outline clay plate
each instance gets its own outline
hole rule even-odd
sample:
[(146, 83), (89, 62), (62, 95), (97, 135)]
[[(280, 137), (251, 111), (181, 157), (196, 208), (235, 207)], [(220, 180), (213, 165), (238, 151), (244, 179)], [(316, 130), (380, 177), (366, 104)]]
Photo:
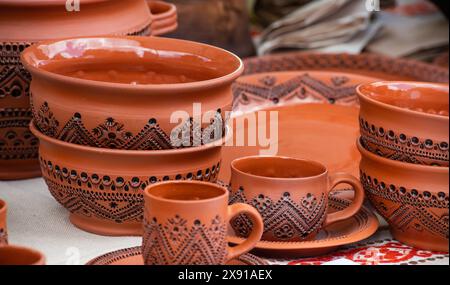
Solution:
[(275, 55), (271, 55), (259, 57), (249, 58), (244, 61), (245, 67), (245, 74), (253, 74), (266, 72), (285, 71), (313, 70), (342, 72), (346, 72), (355, 74), (380, 78), (384, 80), (398, 80), (436, 82), (449, 82), (449, 73), (448, 69), (420, 62), (415, 60), (401, 59), (397, 59), (375, 54), (366, 53), (358, 55), (353, 55), (340, 53), (336, 54), (325, 54), (302, 52), (289, 52)]
[(350, 73), (306, 70), (299, 72), (279, 72), (265, 73), (243, 76), (238, 79), (233, 85), (233, 110), (243, 112), (255, 110), (275, 105), (281, 105), (314, 102), (347, 105), (358, 105), (358, 100), (356, 91), (356, 87), (361, 84), (368, 83), (382, 80), (378, 78), (358, 75)]
[[(271, 111), (278, 111), (278, 126), (279, 130), (278, 139), (278, 155), (317, 161), (323, 164), (332, 172), (344, 171), (355, 176), (359, 175), (359, 165), (360, 156), (354, 144), (359, 135), (358, 113), (359, 109), (355, 106), (346, 106), (323, 104), (300, 104), (302, 105), (275, 107), (266, 110)], [(235, 142), (232, 146), (224, 146), (222, 156), (223, 166), (218, 178), (227, 183), (230, 179), (230, 165), (233, 160), (241, 157), (259, 155), (259, 150), (268, 148), (256, 146), (237, 146)], [(247, 125), (238, 129), (235, 123), (239, 121), (235, 118), (232, 122), (234, 126), (233, 131), (234, 137), (243, 132), (247, 138)], [(256, 120), (258, 124), (266, 122)], [(269, 114), (266, 115), (268, 121)]]
[[(85, 265), (144, 265), (141, 248), (139, 245), (138, 247), (134, 247), (111, 252), (93, 259)], [(250, 254), (244, 254), (238, 258), (230, 261), (225, 265), (258, 265), (263, 266), (268, 264), (267, 262), (260, 258)]]
[[(301, 242), (276, 242), (262, 241), (258, 243), (252, 252), (261, 256), (279, 257), (277, 258), (302, 257), (308, 257), (324, 255), (337, 249), (342, 246), (361, 241), (371, 236), (377, 231), (379, 224), (378, 220), (374, 214), (364, 206), (357, 215), (350, 218), (327, 227), (319, 232), (314, 240)], [(329, 212), (335, 212), (343, 209), (349, 206), (351, 201), (343, 197), (348, 197), (348, 193), (339, 191), (330, 195), (329, 206)], [(232, 235), (229, 239), (230, 244), (239, 244), (243, 242), (243, 239)]]

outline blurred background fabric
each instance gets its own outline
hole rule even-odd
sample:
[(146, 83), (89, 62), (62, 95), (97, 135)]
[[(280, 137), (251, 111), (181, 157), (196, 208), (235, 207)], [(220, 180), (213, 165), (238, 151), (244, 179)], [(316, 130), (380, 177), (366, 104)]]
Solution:
[(440, 0), (168, 0), (177, 5), (180, 25), (177, 31), (168, 36), (212, 44), (229, 50), (244, 58), (250, 56), (292, 51), (359, 54), (366, 52), (381, 54), (393, 57), (405, 57), (445, 65), (445, 56), (448, 52), (449, 41), (448, 4)]

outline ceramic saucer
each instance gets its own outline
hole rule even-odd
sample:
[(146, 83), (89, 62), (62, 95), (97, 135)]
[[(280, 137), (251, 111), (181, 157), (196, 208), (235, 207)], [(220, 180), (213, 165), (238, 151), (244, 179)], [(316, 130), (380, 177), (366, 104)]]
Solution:
[[(322, 230), (314, 240), (301, 242), (273, 242), (263, 241), (259, 242), (252, 253), (263, 256), (278, 258), (293, 258), (319, 256), (332, 252), (342, 246), (358, 242), (370, 237), (377, 231), (379, 224), (378, 220), (374, 214), (369, 210), (363, 207), (358, 214), (344, 221), (331, 225)], [(347, 199), (349, 192), (342, 192), (340, 191), (330, 194), (329, 211), (332, 212), (339, 211), (347, 207), (351, 202)], [(231, 244), (239, 244), (243, 242), (243, 238), (232, 236), (228, 238)]]
[[(139, 245), (138, 247), (134, 247), (111, 252), (93, 259), (85, 265), (144, 265), (141, 248)], [(262, 259), (251, 254), (244, 254), (238, 258), (228, 262), (227, 265), (268, 265), (268, 263)]]
[[(355, 176), (359, 176), (359, 165), (360, 155), (356, 147), (355, 143), (359, 135), (358, 107), (323, 104), (302, 104), (290, 106), (274, 107), (266, 110), (278, 112), (278, 139), (272, 144), (278, 147), (277, 155), (318, 161), (325, 165), (332, 172), (346, 172)], [(246, 156), (261, 155), (260, 151), (268, 147), (260, 147), (258, 143), (254, 146), (238, 144), (236, 138), (240, 136), (246, 138), (252, 134), (248, 125), (242, 126), (238, 118), (232, 119), (234, 140), (233, 146), (225, 146), (222, 150), (222, 165), (219, 177), (222, 181), (229, 182), (231, 174), (230, 165), (234, 159)], [(269, 113), (264, 112), (267, 118), (263, 120), (256, 117), (256, 124), (263, 126), (269, 124)], [(255, 113), (241, 115), (248, 116)]]

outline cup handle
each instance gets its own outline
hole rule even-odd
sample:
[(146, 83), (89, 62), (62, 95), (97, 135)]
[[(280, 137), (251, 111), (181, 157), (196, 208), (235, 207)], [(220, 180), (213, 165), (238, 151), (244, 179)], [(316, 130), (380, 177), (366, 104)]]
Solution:
[(247, 214), (251, 220), (253, 224), (252, 232), (248, 238), (242, 243), (234, 247), (228, 247), (228, 251), (227, 262), (242, 255), (248, 252), (255, 247), (255, 246), (260, 240), (262, 236), (264, 228), (263, 220), (259, 212), (253, 207), (247, 204), (241, 203), (237, 203), (232, 205), (228, 206), (228, 215), (230, 220), (234, 217), (241, 214)]
[(353, 201), (350, 206), (345, 209), (341, 211), (330, 214), (327, 217), (324, 226), (328, 226), (329, 225), (349, 218), (355, 215), (361, 208), (363, 204), (364, 200), (364, 190), (359, 180), (353, 176), (349, 174), (345, 173), (336, 173), (330, 176), (331, 185), (329, 193), (338, 185), (342, 183), (346, 183), (352, 186), (355, 192), (355, 195)]

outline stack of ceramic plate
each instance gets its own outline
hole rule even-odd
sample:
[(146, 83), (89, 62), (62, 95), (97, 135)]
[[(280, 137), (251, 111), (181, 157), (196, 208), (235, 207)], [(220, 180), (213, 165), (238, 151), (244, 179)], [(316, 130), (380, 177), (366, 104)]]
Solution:
[(31, 131), (40, 141), (39, 160), (43, 176), (54, 198), (70, 211), (71, 222), (83, 230), (104, 235), (141, 235), (143, 211), (143, 190), (150, 184), (168, 180), (191, 180), (216, 181), (220, 168), (222, 143), (225, 132), (225, 120), (232, 103), (231, 83), (243, 72), (243, 64), (238, 57), (224, 50), (199, 43), (170, 39), (150, 37), (99, 37), (95, 38), (81, 38), (43, 42), (27, 48), (22, 54), (22, 62), (33, 77), (31, 85), (31, 101), (33, 120)]
[(44, 40), (71, 37), (105, 35), (161, 35), (177, 28), (177, 16), (175, 7), (171, 4), (159, 1), (129, 0), (113, 1), (109, 0), (91, 1), (82, 1), (82, 8), (77, 6), (76, 1), (57, 0), (51, 1), (38, 0), (26, 1), (0, 0), (0, 180), (22, 179), (40, 176), (38, 157), (38, 140), (31, 133), (28, 127), (31, 117), (29, 91), (30, 75), (24, 68), (20, 61), (20, 53), (31, 44)]
[(361, 107), (359, 120), (361, 136), (358, 142), (358, 147), (362, 155), (360, 168), (361, 180), (368, 196), (374, 207), (388, 222), (394, 237), (403, 242), (422, 249), (448, 251), (449, 233), (449, 184), (448, 180), (449, 150), (449, 85), (414, 82), (378, 82), (359, 86), (358, 91)]

